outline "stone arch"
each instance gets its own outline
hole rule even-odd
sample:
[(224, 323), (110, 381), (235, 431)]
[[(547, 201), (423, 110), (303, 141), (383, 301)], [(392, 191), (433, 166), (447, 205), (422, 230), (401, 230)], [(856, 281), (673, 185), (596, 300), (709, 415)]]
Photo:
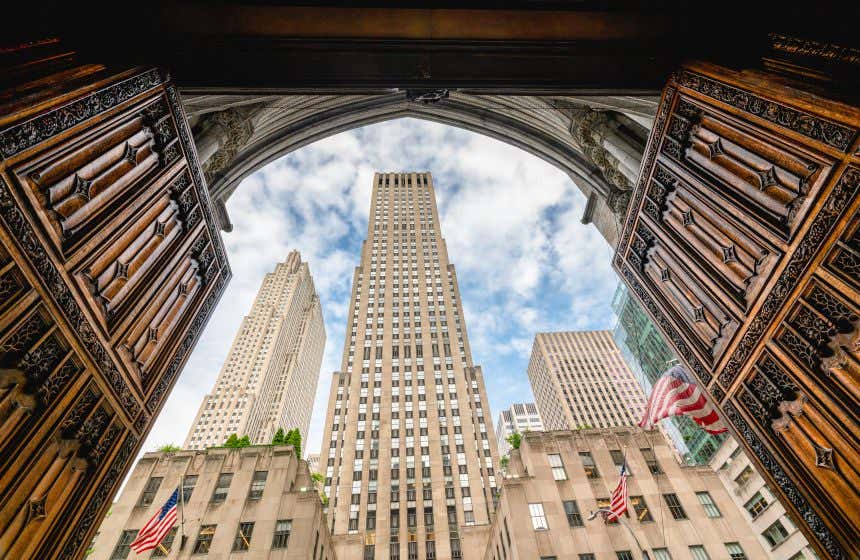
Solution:
[(627, 195), (635, 178), (657, 97), (554, 97), (477, 95), (466, 92), (442, 90), (390, 90), (371, 95), (353, 95), (221, 96), (185, 94), (184, 100), (194, 131), (200, 155), (222, 226), (227, 230), (231, 228), (224, 204), (243, 179), (261, 167), (303, 146), (343, 131), (398, 118), (410, 117), (446, 124), (489, 136), (527, 151), (566, 173), (589, 200), (583, 222), (593, 222), (610, 244), (615, 245), (618, 220), (626, 208)]

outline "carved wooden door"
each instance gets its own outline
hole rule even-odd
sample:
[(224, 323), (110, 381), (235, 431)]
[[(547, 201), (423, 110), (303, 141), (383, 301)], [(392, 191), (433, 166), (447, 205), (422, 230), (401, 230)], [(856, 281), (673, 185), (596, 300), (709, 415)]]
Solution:
[(0, 293), (0, 558), (80, 558), (231, 275), (177, 92), (167, 77), (157, 69), (137, 69), (116, 73), (94, 66), (77, 66), (49, 75), (29, 75), (13, 90), (0, 94)]
[(791, 87), (766, 74), (738, 71), (697, 63), (680, 70), (665, 88), (637, 187), (613, 264), (731, 424), (734, 433), (780, 495), (791, 515), (821, 552), (834, 558), (856, 557), (860, 541), (860, 424), (860, 338), (860, 217), (860, 148), (858, 142), (860, 110)]

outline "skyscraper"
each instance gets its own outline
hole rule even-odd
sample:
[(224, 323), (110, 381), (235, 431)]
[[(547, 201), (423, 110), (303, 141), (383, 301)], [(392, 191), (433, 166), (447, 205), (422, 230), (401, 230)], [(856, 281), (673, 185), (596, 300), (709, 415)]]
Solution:
[[(649, 393), (653, 385), (670, 365), (677, 363), (677, 358), (653, 323), (639, 304), (631, 295), (623, 284), (619, 284), (613, 299), (613, 308), (619, 320), (613, 333), (613, 337), (625, 360), (644, 390)], [(677, 449), (688, 462), (703, 465), (708, 463), (727, 436), (723, 435), (712, 435), (703, 430), (687, 416), (674, 416), (661, 424), (666, 433), (673, 441)]]
[(609, 331), (581, 331), (571, 332), (538, 333), (535, 338), (528, 373), (537, 405), (546, 430), (560, 430), (584, 427), (597, 428), (628, 426), (635, 426), (641, 418), (645, 402), (645, 395), (623, 358)]
[(431, 173), (381, 173), (374, 175), (368, 233), (354, 277), (341, 371), (333, 374), (320, 469), (325, 468), (325, 493), (330, 498), (329, 517), (338, 558), (476, 558), (483, 554), (483, 541), (475, 535), (489, 526), (497, 454), (481, 369), (472, 362), (454, 266), (450, 262), (440, 228)]
[(504, 456), (508, 454), (511, 447), (506, 439), (515, 433), (523, 433), (527, 431), (543, 431), (544, 427), (538, 409), (534, 403), (513, 403), (509, 409), (500, 411), (496, 427), (497, 444), (500, 455)]
[(291, 251), (285, 262), (277, 264), (274, 272), (267, 274), (248, 315), (244, 318), (217, 379), (213, 391), (204, 398), (184, 444), (186, 449), (199, 449), (223, 443), (230, 434), (248, 435), (252, 442), (268, 443), (280, 426), (286, 430), (297, 427), (306, 441), (324, 349), (325, 331), (321, 308), (307, 263), (302, 262), (298, 251)]

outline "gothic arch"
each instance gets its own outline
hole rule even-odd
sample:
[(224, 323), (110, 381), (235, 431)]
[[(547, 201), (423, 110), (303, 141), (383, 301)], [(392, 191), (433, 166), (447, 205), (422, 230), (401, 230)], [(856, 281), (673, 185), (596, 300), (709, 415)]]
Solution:
[(209, 179), (209, 189), (218, 204), (222, 227), (231, 228), (224, 204), (243, 179), (261, 167), (303, 146), (346, 130), (393, 119), (411, 117), (445, 124), (480, 133), (523, 149), (565, 172), (590, 200), (584, 222), (593, 221), (610, 243), (614, 244), (617, 219), (625, 207), (626, 195), (635, 176), (656, 99), (624, 97), (557, 97), (476, 95), (454, 91), (434, 90), (424, 92), (395, 90), (375, 95), (231, 96), (185, 95), (185, 104), (194, 125), (200, 156)]

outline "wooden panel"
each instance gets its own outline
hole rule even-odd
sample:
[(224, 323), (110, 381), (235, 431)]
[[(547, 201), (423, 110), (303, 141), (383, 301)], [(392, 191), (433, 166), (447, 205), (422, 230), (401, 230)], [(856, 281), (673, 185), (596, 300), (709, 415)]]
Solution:
[[(21, 122), (7, 119), (0, 131), (0, 429), (0, 556), (20, 558), (78, 558), (83, 552), (216, 303), (230, 275), (191, 138), (175, 89), (158, 69), (136, 69), (116, 74), (94, 73), (90, 83), (76, 82), (50, 103), (23, 112)], [(62, 80), (50, 84), (53, 91), (62, 90)]]
[(785, 85), (765, 74), (694, 64), (676, 74), (665, 89), (613, 265), (729, 421), (734, 432), (778, 492), (792, 517), (822, 554), (834, 558), (855, 558), (860, 537), (860, 434), (856, 411), (860, 409), (860, 265), (859, 220), (860, 164), (858, 157), (860, 110)]

